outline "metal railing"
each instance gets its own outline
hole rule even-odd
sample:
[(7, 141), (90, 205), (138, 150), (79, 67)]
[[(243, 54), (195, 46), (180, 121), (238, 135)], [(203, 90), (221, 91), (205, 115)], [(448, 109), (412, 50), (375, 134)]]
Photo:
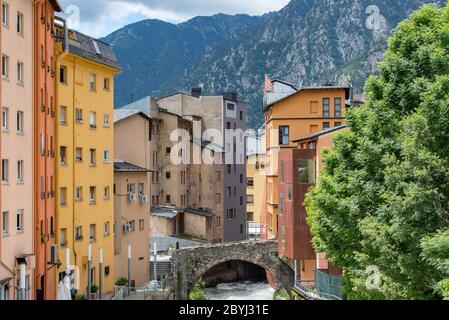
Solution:
[(111, 299), (114, 300), (152, 300), (158, 297), (162, 297), (166, 295), (168, 287), (168, 281), (165, 279), (161, 281), (152, 281), (147, 285), (143, 287), (132, 287), (130, 288), (126, 286), (115, 286), (113, 295)]
[(318, 291), (315, 286), (315, 281), (297, 281), (294, 286), (293, 289), (295, 292), (303, 298), (307, 300), (341, 300), (343, 299), (335, 295), (321, 292)]

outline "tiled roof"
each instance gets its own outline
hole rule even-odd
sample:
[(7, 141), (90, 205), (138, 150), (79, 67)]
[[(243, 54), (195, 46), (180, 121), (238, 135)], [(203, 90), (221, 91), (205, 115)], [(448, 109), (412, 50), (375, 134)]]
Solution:
[[(91, 37), (74, 30), (70, 30), (74, 35), (75, 39), (70, 39), (69, 52), (73, 54), (98, 63), (103, 64), (118, 70), (121, 70), (118, 60), (115, 55), (110, 45), (100, 40), (95, 39)], [(97, 48), (99, 49), (97, 52)]]

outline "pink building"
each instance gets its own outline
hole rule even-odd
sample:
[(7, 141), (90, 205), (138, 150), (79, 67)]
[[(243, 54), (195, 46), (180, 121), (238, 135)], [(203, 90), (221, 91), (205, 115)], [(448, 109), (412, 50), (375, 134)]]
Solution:
[(0, 152), (1, 156), (1, 214), (0, 223), (1, 227), (0, 242), (0, 299), (34, 299), (34, 293), (33, 282), (35, 265), (33, 241), (33, 93), (33, 0), (2, 0), (0, 33), (1, 45), (0, 49), (2, 58), (1, 98), (0, 102), (1, 112)]

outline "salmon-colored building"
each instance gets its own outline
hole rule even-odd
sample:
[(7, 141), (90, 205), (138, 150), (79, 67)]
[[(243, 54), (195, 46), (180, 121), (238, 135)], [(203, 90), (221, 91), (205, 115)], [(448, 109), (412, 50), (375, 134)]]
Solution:
[(31, 0), (3, 0), (1, 10), (1, 62), (2, 76), (0, 80), (1, 129), (0, 133), (1, 139), (1, 214), (0, 223), (1, 227), (0, 242), (0, 300), (19, 299), (26, 300), (34, 298), (33, 281), (34, 274), (33, 223), (33, 200), (31, 196), (33, 188), (33, 128), (32, 124), (33, 110), (33, 39), (32, 24), (33, 8)]
[(51, 300), (55, 298), (55, 264), (56, 260), (55, 233), (55, 119), (56, 112), (55, 107), (55, 96), (56, 72), (54, 52), (55, 38), (54, 13), (63, 11), (57, 0), (34, 0), (33, 5), (34, 56), (34, 169), (34, 216), (34, 245), (36, 260), (36, 272), (34, 282), (37, 300)]

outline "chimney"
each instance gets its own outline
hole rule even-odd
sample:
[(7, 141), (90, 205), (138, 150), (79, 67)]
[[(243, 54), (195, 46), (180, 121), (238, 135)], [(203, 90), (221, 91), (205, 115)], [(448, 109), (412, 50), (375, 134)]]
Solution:
[(195, 87), (191, 89), (191, 95), (196, 98), (199, 98), (201, 96), (202, 92), (202, 88), (200, 87)]

